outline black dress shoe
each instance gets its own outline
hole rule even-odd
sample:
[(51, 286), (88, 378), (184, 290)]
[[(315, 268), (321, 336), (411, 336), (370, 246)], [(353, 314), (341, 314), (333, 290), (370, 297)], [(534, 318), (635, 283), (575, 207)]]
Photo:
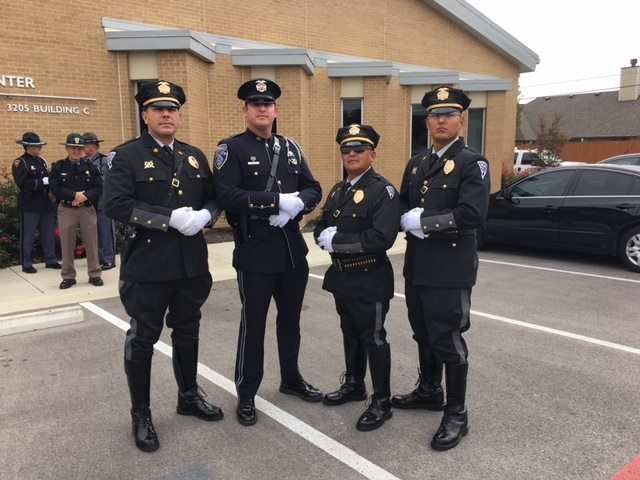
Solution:
[(391, 418), (393, 414), (389, 398), (378, 398), (372, 397), (371, 402), (366, 411), (359, 418), (356, 425), (357, 430), (362, 431), (369, 431), (377, 429), (385, 423), (385, 421)]
[(468, 432), (468, 422), (467, 413), (466, 409), (461, 413), (445, 413), (442, 420), (439, 428), (431, 441), (431, 448), (438, 451), (443, 451), (453, 448), (458, 445), (461, 440)]
[(99, 277), (93, 277), (89, 278), (89, 283), (95, 286), (103, 286), (104, 284), (103, 280)]
[(248, 426), (255, 424), (257, 421), (257, 416), (253, 398), (249, 399), (240, 399), (236, 410), (236, 414), (238, 422), (243, 425)]
[(303, 380), (300, 380), (300, 383), (293, 385), (289, 385), (281, 384), (278, 390), (282, 393), (293, 395), (297, 396), (303, 400), (310, 402), (320, 402), (322, 399), (322, 392)]
[(346, 381), (337, 391), (326, 394), (322, 400), (325, 405), (332, 406), (341, 405), (351, 401), (361, 401), (367, 398), (366, 388), (363, 380), (352, 377), (346, 377)]
[(207, 421), (213, 421), (220, 420), (224, 417), (222, 410), (218, 407), (208, 402), (202, 397), (207, 395), (197, 386), (185, 392), (178, 391), (178, 398), (177, 413), (181, 415), (191, 415)]
[(59, 288), (62, 289), (67, 289), (71, 287), (77, 283), (75, 279), (64, 279), (60, 284)]
[(36, 268), (32, 266), (27, 266), (29, 267), (22, 267), (22, 271), (29, 274), (33, 274), (37, 273), (37, 272)]
[(45, 268), (54, 269), (58, 270), (62, 269), (62, 265), (60, 263), (56, 262), (57, 263), (47, 264), (46, 263)]
[(159, 446), (158, 438), (152, 421), (150, 409), (148, 407), (144, 407), (131, 411), (132, 419), (132, 431), (137, 448), (145, 452), (150, 452), (158, 450)]
[(117, 266), (114, 264), (116, 263), (104, 263), (101, 265), (101, 269), (104, 271), (112, 269)]
[(409, 394), (401, 395), (394, 395), (391, 400), (392, 407), (403, 409), (426, 409), (432, 411), (443, 411), (446, 404), (444, 398), (443, 390), (441, 385), (434, 386), (424, 385), (420, 385)]

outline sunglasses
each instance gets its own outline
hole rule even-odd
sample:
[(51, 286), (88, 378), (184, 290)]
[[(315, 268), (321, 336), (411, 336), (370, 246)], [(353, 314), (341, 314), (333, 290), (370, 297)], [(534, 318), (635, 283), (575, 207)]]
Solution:
[(361, 154), (368, 150), (372, 150), (373, 149), (369, 147), (364, 145), (359, 145), (357, 146), (344, 146), (340, 147), (340, 151), (342, 155), (348, 155), (352, 150), (356, 152), (356, 154)]

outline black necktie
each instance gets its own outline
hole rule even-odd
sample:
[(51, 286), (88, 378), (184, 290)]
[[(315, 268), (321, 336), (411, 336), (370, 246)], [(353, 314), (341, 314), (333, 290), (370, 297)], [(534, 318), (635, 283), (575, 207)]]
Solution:
[(339, 192), (338, 201), (340, 203), (343, 201), (346, 195), (346, 194), (351, 187), (351, 183), (350, 182), (346, 182), (342, 187)]
[(162, 148), (170, 161), (173, 169), (174, 162), (175, 156), (174, 158), (174, 153), (172, 149), (169, 145), (164, 145)]
[(437, 153), (433, 152), (430, 157), (429, 168), (430, 169), (434, 167), (438, 162), (439, 160), (439, 155), (438, 157)]

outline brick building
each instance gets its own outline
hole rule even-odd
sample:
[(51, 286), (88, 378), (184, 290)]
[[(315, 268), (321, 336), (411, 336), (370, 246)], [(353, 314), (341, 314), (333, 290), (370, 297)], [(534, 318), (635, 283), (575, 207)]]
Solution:
[(463, 87), (474, 100), (467, 119), (466, 143), (488, 156), (494, 178), (500, 178), (500, 159), (512, 155), (516, 129), (517, 80), (520, 73), (534, 70), (538, 56), (463, 0), (371, 0), (367, 2), (268, 0), (258, 3), (227, 0), (204, 0), (200, 2), (124, 2), (87, 0), (80, 7), (70, 2), (46, 2), (27, 0), (4, 5), (0, 49), (0, 96), (3, 100), (0, 116), (0, 166), (8, 167), (22, 149), (14, 143), (26, 131), (33, 130), (49, 143), (42, 154), (51, 162), (65, 156), (61, 143), (69, 132), (95, 131), (104, 140), (103, 151), (140, 134), (139, 112), (133, 98), (140, 82), (162, 78), (181, 84), (188, 93), (180, 139), (201, 147), (211, 159), (219, 139), (244, 130), (240, 101), (235, 96), (239, 84), (260, 75), (277, 81), (284, 92), (279, 101), (278, 131), (299, 140), (318, 179), (326, 190), (342, 176), (338, 150), (334, 140), (338, 126), (355, 122), (370, 123), (382, 134), (376, 168), (397, 185), (410, 154), (425, 147), (424, 111), (419, 104), (424, 91), (442, 83)]

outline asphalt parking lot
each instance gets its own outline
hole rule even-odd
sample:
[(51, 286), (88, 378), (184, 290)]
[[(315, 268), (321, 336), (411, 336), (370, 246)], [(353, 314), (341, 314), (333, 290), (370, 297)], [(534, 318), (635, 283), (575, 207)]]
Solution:
[[(223, 407), (225, 420), (209, 423), (175, 414), (176, 388), (171, 365), (169, 332), (165, 331), (154, 358), (152, 377), (152, 411), (162, 448), (150, 455), (136, 450), (130, 433), (129, 398), (122, 366), (123, 339), (128, 320), (117, 297), (84, 303), (85, 322), (0, 338), (0, 442), (0, 479), (277, 479), (324, 478), (476, 479), (610, 479), (640, 453), (640, 337), (638, 313), (639, 275), (625, 270), (615, 259), (500, 247), (481, 252), (480, 278), (472, 296), (472, 327), (466, 336), (470, 350), (468, 397), (470, 432), (456, 449), (446, 452), (433, 452), (428, 444), (441, 419), (437, 412), (395, 410), (393, 418), (375, 432), (357, 432), (355, 422), (364, 409), (364, 402), (331, 408), (278, 393), (279, 382), (272, 307), (266, 343), (265, 374), (257, 402), (259, 423), (247, 428), (236, 422), (233, 377), (239, 310), (235, 279), (216, 282), (204, 310), (201, 334), (199, 381), (211, 401)], [(343, 366), (341, 337), (331, 295), (321, 289), (322, 267), (313, 267), (303, 309), (301, 371), (307, 380), (325, 391), (336, 389)], [(401, 254), (393, 257), (396, 274), (396, 293), (386, 324), (392, 351), (392, 392), (401, 394), (413, 389), (417, 374), (416, 346), (411, 337), (402, 295)]]

